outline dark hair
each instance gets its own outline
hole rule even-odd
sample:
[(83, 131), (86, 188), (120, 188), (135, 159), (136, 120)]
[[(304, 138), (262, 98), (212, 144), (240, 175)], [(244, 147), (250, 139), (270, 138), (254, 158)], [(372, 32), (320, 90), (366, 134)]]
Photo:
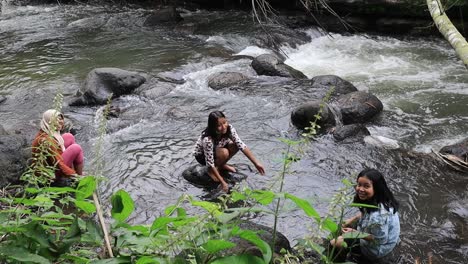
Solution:
[[(364, 201), (360, 199), (356, 193), (354, 198), (354, 202), (357, 203), (370, 204), (378, 206), (380, 203), (384, 206), (387, 211), (389, 208), (393, 208), (395, 214), (399, 207), (399, 203), (395, 200), (394, 196), (388, 187), (384, 177), (380, 172), (374, 169), (365, 169), (361, 171), (357, 177), (357, 181), (361, 177), (367, 177), (372, 183), (374, 191), (374, 195), (371, 201)], [(379, 209), (373, 208), (366, 208), (365, 210), (374, 211)], [(363, 212), (363, 207), (359, 209)]]
[[(211, 136), (214, 140), (215, 139), (217, 135), (216, 130), (217, 130), (218, 120), (220, 118), (226, 118), (223, 112), (219, 111), (214, 111), (210, 113), (208, 117), (208, 124), (206, 128), (202, 133), (203, 137)], [(229, 135), (230, 134), (230, 130), (228, 127), (227, 135)]]

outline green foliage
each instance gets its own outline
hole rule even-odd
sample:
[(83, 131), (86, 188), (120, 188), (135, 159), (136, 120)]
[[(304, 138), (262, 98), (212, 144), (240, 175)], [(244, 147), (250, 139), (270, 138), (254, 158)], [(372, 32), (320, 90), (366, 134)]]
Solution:
[(133, 201), (128, 193), (123, 190), (118, 190), (111, 198), (112, 209), (111, 213), (113, 218), (118, 221), (125, 221), (130, 215), (133, 211), (134, 209), (134, 205)]

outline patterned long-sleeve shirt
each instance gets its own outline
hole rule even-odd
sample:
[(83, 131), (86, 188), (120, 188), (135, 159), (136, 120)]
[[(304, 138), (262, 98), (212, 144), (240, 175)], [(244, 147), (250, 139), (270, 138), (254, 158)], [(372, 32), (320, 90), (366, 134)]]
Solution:
[(211, 137), (207, 136), (203, 137), (203, 132), (200, 136), (197, 141), (194, 152), (193, 151), (194, 156), (198, 156), (203, 155), (205, 159), (206, 165), (211, 167), (215, 167), (215, 149), (224, 147), (228, 145), (229, 143), (234, 142), (239, 150), (243, 150), (247, 147), (240, 138), (237, 133), (234, 127), (229, 123), (228, 135), (226, 137), (222, 137), (219, 141), (215, 142)]

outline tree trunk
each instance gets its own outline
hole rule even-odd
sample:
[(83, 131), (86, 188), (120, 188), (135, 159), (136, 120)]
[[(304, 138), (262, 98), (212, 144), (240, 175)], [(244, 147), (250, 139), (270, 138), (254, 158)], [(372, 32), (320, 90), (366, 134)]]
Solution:
[(458, 56), (462, 61), (468, 70), (468, 44), (466, 40), (455, 27), (447, 16), (442, 9), (442, 5), (440, 0), (427, 0), (427, 4), (430, 13), (437, 27), (440, 32), (451, 45), (455, 50)]

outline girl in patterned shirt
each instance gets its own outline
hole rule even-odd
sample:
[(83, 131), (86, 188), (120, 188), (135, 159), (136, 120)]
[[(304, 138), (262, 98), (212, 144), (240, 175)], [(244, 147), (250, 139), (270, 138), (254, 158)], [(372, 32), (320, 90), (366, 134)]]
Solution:
[(255, 157), (246, 145), (242, 142), (233, 126), (229, 124), (224, 114), (220, 111), (214, 111), (209, 114), (207, 127), (201, 134), (195, 146), (194, 155), (196, 159), (201, 165), (208, 166), (208, 175), (216, 182), (220, 182), (222, 188), (226, 193), (228, 190), (228, 185), (220, 174), (219, 170), (224, 170), (230, 172), (236, 172), (235, 168), (226, 163), (240, 150), (244, 153), (257, 169), (262, 176), (266, 173), (263, 166)]

